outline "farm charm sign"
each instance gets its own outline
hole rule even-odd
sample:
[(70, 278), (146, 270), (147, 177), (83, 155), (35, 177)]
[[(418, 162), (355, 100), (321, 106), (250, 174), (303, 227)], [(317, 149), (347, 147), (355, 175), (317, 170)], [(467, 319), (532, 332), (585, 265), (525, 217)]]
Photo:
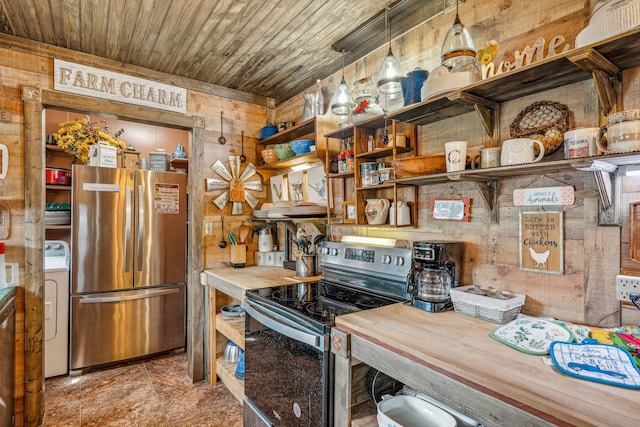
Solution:
[(186, 89), (168, 85), (148, 80), (55, 59), (54, 64), (54, 89), (59, 91), (142, 106), (180, 113), (186, 113)]
[(563, 274), (563, 222), (562, 211), (552, 211), (541, 210), (534, 212), (520, 212), (520, 231), (519, 235), (520, 245), (520, 266), (522, 270), (556, 274)]

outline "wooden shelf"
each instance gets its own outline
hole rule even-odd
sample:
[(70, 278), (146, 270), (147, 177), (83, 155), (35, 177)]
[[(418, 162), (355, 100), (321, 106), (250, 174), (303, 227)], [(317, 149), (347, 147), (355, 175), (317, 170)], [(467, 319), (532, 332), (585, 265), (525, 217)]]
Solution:
[(220, 379), (234, 396), (242, 403), (244, 396), (244, 382), (235, 376), (235, 372), (237, 367), (237, 363), (227, 362), (221, 357), (216, 360), (216, 373)]
[(61, 191), (66, 191), (70, 192), (72, 190), (72, 186), (68, 185), (63, 185), (47, 184), (45, 187), (46, 190)]
[(188, 159), (176, 158), (175, 158), (170, 161), (170, 165), (175, 169), (184, 169), (188, 174), (188, 170), (189, 160)]
[(390, 146), (390, 147), (379, 149), (373, 151), (356, 154), (355, 157), (359, 158), (372, 159), (376, 159), (386, 157), (390, 157), (394, 155), (394, 149), (396, 154), (401, 154), (411, 152), (414, 150), (410, 147), (396, 147)]
[(295, 156), (288, 159), (282, 160), (271, 164), (258, 166), (257, 169), (268, 170), (277, 170), (287, 168), (296, 165), (306, 163), (315, 162), (320, 160), (316, 152), (310, 152), (304, 154)]
[(221, 313), (216, 315), (216, 329), (227, 338), (243, 349), (245, 346), (244, 336), (245, 324), (245, 316), (237, 317), (228, 317)]
[(316, 118), (314, 117), (282, 132), (279, 132), (267, 138), (258, 141), (258, 145), (271, 145), (291, 142), (291, 141), (315, 132), (316, 128)]
[(46, 225), (45, 223), (45, 230), (71, 230), (71, 226), (70, 224), (64, 225)]

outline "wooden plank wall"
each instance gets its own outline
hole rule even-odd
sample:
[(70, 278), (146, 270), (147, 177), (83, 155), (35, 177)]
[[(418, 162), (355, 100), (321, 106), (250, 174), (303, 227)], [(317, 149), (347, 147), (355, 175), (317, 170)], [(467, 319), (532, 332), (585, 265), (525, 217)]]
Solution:
[[(490, 223), (481, 197), (473, 183), (454, 183), (419, 187), (419, 215), (416, 229), (385, 229), (361, 227), (333, 226), (332, 231), (334, 240), (345, 234), (397, 237), (415, 241), (424, 240), (460, 240), (467, 243), (464, 276), (465, 283), (475, 283), (527, 294), (527, 303), (522, 311), (534, 315), (552, 316), (566, 320), (610, 327), (620, 323), (620, 305), (615, 298), (614, 290), (615, 276), (620, 271), (620, 245), (610, 242), (620, 242), (620, 227), (598, 225), (598, 199), (577, 199), (576, 204), (564, 208), (564, 240), (565, 274), (558, 275), (521, 271), (519, 267), (518, 218), (521, 208), (503, 202), (499, 208), (499, 223)], [(495, 62), (512, 60), (514, 52), (534, 43), (539, 36), (548, 41), (559, 33), (572, 47), (576, 34), (586, 25), (593, 2), (586, 0), (559, 2), (544, 0), (535, 3), (495, 1), (485, 2), (468, 0), (460, 5), (460, 18), (470, 31), (478, 49), (486, 40), (495, 39), (500, 42), (500, 50)], [(536, 101), (546, 100), (567, 104), (571, 111), (571, 127), (597, 126), (602, 123), (592, 81), (587, 81), (502, 104), (500, 109), (498, 142), (509, 138), (509, 126), (519, 111)], [(391, 45), (405, 72), (416, 67), (431, 70), (438, 64), (440, 47), (445, 33), (451, 25), (455, 13), (450, 10), (393, 41)], [(443, 142), (462, 139), (469, 141), (469, 157), (490, 142), (474, 112), (466, 116), (419, 128), (418, 154), (443, 153)], [(574, 185), (577, 190), (596, 187), (590, 173), (569, 172), (543, 176), (534, 175), (501, 180), (499, 195), (511, 195), (514, 189), (524, 187), (539, 178), (532, 186), (558, 186), (557, 180)], [(468, 197), (472, 199), (471, 222), (463, 223), (429, 220), (429, 203), (432, 197)], [(384, 47), (347, 66), (344, 74), (348, 83), (375, 74), (386, 52)], [(638, 69), (623, 73), (624, 109), (638, 108), (640, 93), (637, 87)], [(279, 105), (277, 111), (278, 120), (295, 120), (302, 111), (304, 100), (300, 95)], [(342, 74), (338, 73), (322, 82), (330, 97)], [(334, 193), (341, 194), (341, 189), (335, 188)], [(309, 88), (305, 93), (312, 93), (315, 88)]]
[[(9, 149), (9, 172), (5, 180), (0, 181), (0, 202), (8, 204), (11, 210), (11, 227), (9, 239), (5, 242), (7, 246), (7, 262), (17, 262), (20, 266), (20, 278), (22, 286), (18, 294), (18, 302), (16, 348), (16, 426), (39, 425), (42, 421), (44, 411), (42, 391), (42, 383), (31, 382), (26, 391), (25, 358), (35, 356), (26, 352), (30, 345), (25, 334), (25, 311), (30, 309), (25, 304), (24, 280), (25, 262), (25, 193), (29, 189), (24, 177), (25, 144), (24, 139), (24, 114), (20, 88), (26, 85), (46, 89), (52, 89), (53, 63), (50, 57), (36, 49), (34, 53), (2, 47), (0, 43), (0, 110), (11, 111), (11, 122), (0, 122), (0, 143), (7, 145)], [(245, 132), (244, 151), (248, 161), (255, 163), (255, 144), (260, 128), (266, 124), (266, 106), (222, 97), (199, 91), (188, 90), (187, 115), (204, 117), (204, 146), (192, 151), (191, 162), (202, 162), (205, 178), (217, 176), (209, 167), (217, 159), (227, 160), (229, 154), (241, 154), (241, 131)], [(194, 213), (194, 223), (201, 227), (202, 221), (217, 218), (221, 215), (231, 215), (230, 206), (222, 212), (211, 204), (212, 195), (202, 192), (201, 177), (195, 185), (198, 190), (190, 196), (201, 198), (205, 207)], [(216, 266), (216, 260), (228, 259), (228, 254), (212, 252), (214, 245), (213, 239), (205, 239), (195, 247), (204, 248), (204, 258), (208, 260), (208, 266)], [(216, 142), (220, 134), (220, 111), (224, 111), (224, 132), (228, 142), (225, 146)], [(104, 68), (112, 68), (127, 73), (120, 66), (104, 61), (98, 65)], [(205, 351), (200, 340), (189, 344), (200, 346), (199, 352)], [(84, 58), (80, 55), (75, 61), (81, 63)], [(204, 367), (196, 367), (195, 372), (202, 371)], [(251, 212), (245, 207), (245, 217)], [(264, 198), (264, 194), (257, 194), (258, 198)], [(203, 327), (200, 321), (195, 327)]]

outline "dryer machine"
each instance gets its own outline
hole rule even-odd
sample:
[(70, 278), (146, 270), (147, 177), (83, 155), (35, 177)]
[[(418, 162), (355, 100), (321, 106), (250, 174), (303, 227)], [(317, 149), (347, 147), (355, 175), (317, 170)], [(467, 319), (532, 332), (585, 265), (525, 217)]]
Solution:
[(44, 326), (45, 344), (45, 378), (61, 375), (66, 375), (68, 371), (68, 341), (69, 319), (69, 271), (70, 251), (68, 242), (48, 240), (45, 243), (45, 266), (44, 309), (45, 322)]

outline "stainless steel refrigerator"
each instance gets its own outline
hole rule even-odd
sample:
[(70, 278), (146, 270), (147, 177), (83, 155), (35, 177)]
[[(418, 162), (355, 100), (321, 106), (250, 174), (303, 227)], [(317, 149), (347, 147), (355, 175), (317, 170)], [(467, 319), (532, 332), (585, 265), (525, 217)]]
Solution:
[(74, 165), (72, 172), (72, 228), (70, 322), (70, 371), (152, 354), (185, 346), (186, 334), (186, 210), (187, 206), (186, 193), (187, 178), (185, 174)]

